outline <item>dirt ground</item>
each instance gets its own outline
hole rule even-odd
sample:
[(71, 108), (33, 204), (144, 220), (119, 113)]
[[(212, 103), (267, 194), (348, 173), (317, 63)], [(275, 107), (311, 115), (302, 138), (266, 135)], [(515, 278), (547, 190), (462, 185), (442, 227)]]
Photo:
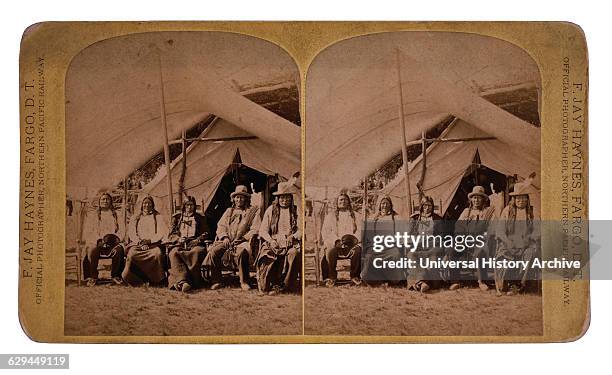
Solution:
[(475, 288), (463, 288), (457, 291), (437, 290), (425, 295), (399, 287), (356, 287), (344, 285), (332, 288), (308, 286), (305, 290), (305, 334), (310, 335), (384, 335), (388, 336), (403, 335), (464, 335), (468, 336), (499, 335), (521, 336), (526, 335), (541, 335), (543, 331), (542, 322), (541, 295), (532, 294), (496, 297), (494, 290), (483, 292)]
[[(510, 335), (514, 336), (539, 335), (543, 334), (542, 298), (539, 293), (497, 297), (493, 289), (483, 292), (476, 288), (463, 288), (456, 291), (442, 290), (435, 290), (423, 295), (417, 292), (409, 291), (405, 287), (375, 287), (340, 285), (333, 288), (315, 287), (313, 272), (305, 272), (306, 286), (304, 292), (305, 318), (305, 335), (383, 335), (387, 336), (404, 335), (410, 336), (457, 335), (473, 336), (494, 335)], [(306, 218), (307, 240), (305, 254), (313, 253), (314, 245), (308, 239), (314, 238), (314, 226), (311, 218)], [(349, 280), (349, 261), (342, 261), (338, 263), (339, 278)], [(304, 263), (311, 266), (313, 261), (308, 260)]]
[(185, 295), (165, 288), (141, 287), (136, 288), (106, 284), (93, 287), (77, 286), (71, 283), (66, 286), (65, 305), (65, 335), (123, 335), (138, 336), (143, 335), (160, 336), (164, 335), (181, 336), (234, 335), (294, 335), (302, 333), (302, 295), (257, 296), (256, 290), (245, 292), (237, 288), (225, 288), (217, 291), (199, 290), (194, 293)]
[[(471, 336), (494, 335), (541, 335), (543, 331), (542, 314), (542, 298), (540, 294), (531, 294), (497, 297), (492, 289), (484, 293), (476, 288), (463, 288), (457, 291), (435, 290), (425, 295), (407, 290), (403, 287), (356, 287), (341, 285), (334, 288), (314, 287), (314, 276), (306, 271), (305, 276), (307, 285), (304, 291), (305, 305), (305, 335), (460, 335)], [(73, 279), (67, 282), (65, 300), (65, 335), (174, 335), (297, 335), (302, 334), (302, 295), (258, 296), (256, 291), (244, 292), (237, 288), (226, 288), (216, 291), (202, 290), (186, 295), (163, 288), (132, 288), (108, 284), (92, 287), (77, 287)], [(348, 264), (340, 263), (339, 278), (348, 278)]]

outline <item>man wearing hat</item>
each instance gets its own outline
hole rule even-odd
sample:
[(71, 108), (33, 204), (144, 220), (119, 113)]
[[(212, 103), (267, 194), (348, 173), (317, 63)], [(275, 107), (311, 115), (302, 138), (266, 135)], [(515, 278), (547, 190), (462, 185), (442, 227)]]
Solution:
[(201, 274), (201, 266), (206, 254), (206, 241), (211, 240), (208, 226), (205, 217), (196, 212), (196, 202), (194, 197), (189, 196), (184, 199), (181, 212), (174, 215), (172, 221), (171, 233), (169, 239), (173, 244), (168, 246), (169, 250), (169, 261), (170, 265), (168, 281), (170, 289), (174, 289), (186, 293), (193, 287), (200, 287), (203, 281)]
[[(487, 233), (489, 222), (493, 219), (495, 210), (494, 207), (489, 206), (489, 199), (483, 186), (473, 186), (473, 190), (468, 194), (469, 206), (463, 210), (455, 226), (455, 234), (478, 236)], [(486, 258), (488, 254), (487, 252), (488, 246), (476, 247), (466, 249), (460, 253), (453, 250), (452, 258), (458, 260), (462, 259), (467, 260)], [(487, 278), (486, 269), (479, 267), (476, 271), (479, 288), (484, 291), (488, 290), (488, 286), (482, 281)], [(459, 280), (458, 269), (455, 269), (451, 272), (453, 280), (450, 289), (455, 290), (461, 287)]]
[(212, 290), (221, 288), (221, 275), (223, 266), (230, 267), (239, 271), (241, 289), (246, 290), (251, 289), (248, 283), (249, 275), (249, 267), (252, 256), (250, 241), (257, 234), (261, 221), (258, 207), (251, 207), (250, 200), (250, 195), (246, 186), (238, 185), (230, 196), (232, 201), (232, 206), (225, 211), (218, 223), (215, 243), (210, 247), (203, 264), (211, 270)]
[(301, 245), (300, 216), (294, 201), (294, 195), (299, 192), (294, 184), (289, 181), (279, 183), (277, 189), (273, 194), (276, 198), (272, 205), (265, 211), (259, 231), (259, 236), (263, 241), (256, 261), (258, 286), (260, 294), (266, 293), (273, 295), (286, 291), (299, 292), (298, 278), (301, 267)]
[[(516, 275), (511, 275), (511, 270), (500, 268), (495, 268), (495, 283), (497, 295), (501, 296), (504, 291), (509, 296), (524, 290), (531, 267), (531, 263), (537, 254), (540, 240), (540, 233), (538, 220), (530, 203), (530, 196), (534, 191), (531, 185), (536, 173), (532, 173), (524, 182), (515, 183), (513, 191), (508, 195), (512, 198), (500, 215), (496, 231), (497, 240), (498, 244), (495, 257), (498, 260), (521, 260), (530, 262), (526, 270), (520, 269)], [(506, 281), (518, 281), (517, 285), (506, 285)]]

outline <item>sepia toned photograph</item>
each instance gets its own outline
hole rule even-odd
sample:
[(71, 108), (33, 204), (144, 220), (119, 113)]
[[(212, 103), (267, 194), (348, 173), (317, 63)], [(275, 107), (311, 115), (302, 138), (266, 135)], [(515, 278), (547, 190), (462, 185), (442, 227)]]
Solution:
[(302, 266), (301, 149), (299, 99), (300, 75), (290, 55), (272, 42), (231, 32), (138, 32), (100, 41), (84, 48), (71, 62), (66, 75), (65, 111), (66, 189), (66, 244), (64, 332), (66, 336), (169, 336), (294, 335), (302, 333)]
[(541, 156), (541, 81), (538, 66), (525, 50), (500, 39), (475, 34), (427, 31), (382, 33), (350, 38), (333, 44), (319, 53), (309, 67), (306, 83), (305, 172), (304, 306), (305, 334), (335, 336), (534, 336), (543, 335), (542, 282), (523, 272), (512, 274), (506, 269), (477, 268), (465, 278), (426, 266), (416, 269), (397, 269), (381, 278), (367, 260), (374, 256), (388, 261), (412, 255), (417, 258), (452, 259), (458, 254), (445, 254), (432, 247), (408, 255), (399, 247), (376, 254), (364, 235), (386, 225), (396, 229), (403, 225), (410, 234), (475, 233), (488, 235), (487, 246), (477, 251), (473, 247), (460, 255), (469, 260), (491, 258), (515, 262), (532, 260), (541, 250), (540, 238), (532, 223), (540, 218)]

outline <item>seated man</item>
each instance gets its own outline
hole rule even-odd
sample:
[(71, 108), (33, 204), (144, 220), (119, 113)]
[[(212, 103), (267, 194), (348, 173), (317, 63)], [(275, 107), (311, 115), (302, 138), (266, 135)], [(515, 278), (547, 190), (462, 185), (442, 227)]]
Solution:
[[(402, 269), (378, 269), (374, 266), (374, 262), (377, 258), (383, 261), (396, 261), (402, 259), (405, 249), (397, 247), (390, 247), (378, 252), (373, 251), (373, 244), (370, 242), (362, 246), (364, 260), (361, 275), (362, 280), (371, 286), (378, 284), (388, 286), (390, 282), (395, 283), (404, 279), (405, 273)], [(370, 224), (371, 239), (376, 235), (388, 235), (400, 231), (401, 219), (393, 207), (393, 202), (390, 196), (382, 194), (379, 198), (376, 206), (377, 211)]]
[(83, 274), (88, 286), (92, 286), (96, 285), (98, 278), (98, 264), (101, 255), (112, 259), (111, 268), (111, 277), (113, 282), (119, 285), (123, 283), (121, 276), (125, 263), (125, 252), (120, 240), (122, 235), (117, 214), (113, 206), (112, 199), (109, 193), (104, 193), (99, 197), (98, 206), (94, 214), (86, 217), (84, 228), (85, 254), (83, 258)]
[(325, 251), (321, 261), (321, 267), (323, 280), (326, 280), (326, 286), (332, 287), (336, 284), (337, 278), (337, 263), (338, 259), (350, 259), (350, 276), (351, 280), (354, 285), (361, 285), (360, 275), (361, 271), (361, 247), (358, 245), (360, 236), (360, 227), (353, 211), (349, 196), (345, 193), (341, 193), (336, 200), (336, 207), (334, 211), (327, 214), (324, 220), (321, 232), (325, 248)]
[[(481, 235), (487, 232), (489, 223), (493, 218), (495, 210), (488, 204), (489, 199), (485, 192), (484, 186), (474, 186), (472, 192), (468, 194), (469, 206), (463, 210), (455, 226), (455, 233), (458, 235), (464, 235), (469, 234), (474, 236)], [(453, 251), (450, 256), (455, 260), (472, 260), (479, 259), (478, 265), (481, 265), (483, 259), (488, 257), (487, 251), (488, 247), (485, 246), (480, 248), (476, 247), (469, 248), (462, 252)], [(487, 284), (483, 281), (487, 279), (487, 272), (483, 267), (479, 266), (476, 271), (479, 288), (484, 291), (488, 290)], [(461, 288), (459, 269), (453, 269), (451, 273), (453, 279), (449, 289), (454, 290)]]
[[(421, 260), (427, 258), (431, 260), (435, 260), (443, 255), (443, 250), (430, 243), (430, 246), (419, 246), (413, 251), (407, 252), (407, 257), (415, 262), (416, 266), (407, 272), (407, 289), (425, 293), (431, 289), (437, 281), (444, 279), (444, 270), (421, 267)], [(444, 235), (446, 229), (442, 217), (434, 212), (434, 201), (432, 197), (423, 195), (420, 200), (419, 211), (411, 215), (409, 222), (409, 232), (413, 235)]]
[(203, 264), (211, 269), (211, 289), (215, 290), (222, 287), (221, 278), (223, 266), (234, 268), (238, 268), (241, 288), (246, 291), (250, 289), (248, 282), (250, 265), (252, 256), (250, 244), (250, 240), (257, 234), (261, 221), (258, 207), (251, 207), (249, 194), (246, 186), (238, 185), (232, 194), (231, 192), (232, 206), (225, 211), (218, 224), (216, 240), (209, 249)]
[(530, 187), (533, 177), (531, 177), (520, 183), (516, 183), (513, 190), (510, 194), (511, 200), (501, 213), (500, 219), (497, 223), (496, 233), (498, 244), (495, 256), (496, 260), (518, 261), (517, 260), (527, 261), (529, 265), (526, 269), (514, 269), (496, 268), (494, 272), (496, 293), (500, 297), (505, 291), (507, 295), (513, 295), (524, 291), (532, 266), (532, 262), (537, 255), (540, 242), (540, 236), (539, 221), (530, 202)]
[(206, 255), (206, 241), (210, 239), (209, 230), (205, 217), (196, 212), (196, 202), (194, 197), (189, 196), (184, 200), (181, 212), (174, 215), (169, 240), (174, 244), (168, 245), (169, 253), (169, 261), (170, 265), (168, 282), (170, 289), (174, 289), (186, 293), (193, 287), (200, 287), (203, 282), (201, 272), (201, 267)]
[(156, 210), (153, 198), (147, 195), (142, 199), (141, 208), (141, 212), (133, 217), (130, 222), (130, 228), (129, 233), (130, 243), (128, 247), (126, 265), (123, 271), (122, 276), (123, 280), (129, 285), (135, 286), (144, 283), (150, 283), (154, 285), (163, 285), (166, 280), (165, 271), (165, 259), (163, 247), (163, 243), (168, 232), (167, 220)]
[(286, 291), (299, 291), (298, 278), (301, 267), (301, 260), (300, 243), (301, 239), (300, 224), (300, 216), (293, 200), (293, 194), (297, 194), (298, 190), (289, 182), (280, 182), (276, 192), (272, 194), (278, 197), (271, 206), (265, 211), (259, 231), (259, 237), (264, 241), (261, 246), (256, 263), (258, 287), (260, 295), (266, 293), (273, 295)]

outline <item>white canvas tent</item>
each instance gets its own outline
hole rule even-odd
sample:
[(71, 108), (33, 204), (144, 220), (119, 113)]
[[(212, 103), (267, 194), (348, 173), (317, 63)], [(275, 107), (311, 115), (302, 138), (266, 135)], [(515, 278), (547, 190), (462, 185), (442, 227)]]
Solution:
[[(258, 138), (254, 139), (236, 140), (220, 142), (194, 142), (187, 148), (186, 156), (187, 163), (184, 184), (186, 193), (203, 202), (202, 211), (206, 211), (223, 177), (234, 160), (237, 152), (239, 152), (242, 164), (267, 175), (273, 175), (277, 174), (287, 180), (296, 172), (300, 170), (300, 158), (293, 153), (288, 152), (264, 140)], [(251, 134), (227, 121), (222, 119), (218, 119), (207, 127), (200, 137), (207, 138), (249, 137)], [(166, 168), (162, 168), (153, 180), (144, 187), (143, 191), (157, 198), (161, 208), (166, 212), (167, 182)], [(178, 186), (182, 170), (182, 154), (173, 163), (171, 167), (172, 182), (174, 187)], [(178, 193), (176, 187), (173, 192), (176, 199)]]
[(136, 34), (108, 39), (89, 46), (73, 59), (67, 73), (66, 84), (66, 176), (69, 195), (75, 199), (91, 198), (98, 190), (111, 188), (133, 171), (163, 149), (163, 137), (160, 106), (160, 71), (163, 85), (169, 139), (176, 139), (181, 133), (212, 114), (225, 120), (235, 128), (257, 137), (259, 141), (274, 145), (274, 149), (286, 154), (293, 160), (300, 157), (300, 130), (297, 126), (242, 96), (237, 90), (241, 87), (249, 87), (291, 81), (299, 86), (297, 67), (289, 55), (276, 45), (257, 38), (237, 34), (218, 32), (162, 32)]
[[(498, 139), (483, 139), (491, 136), (462, 120), (456, 120), (442, 133), (441, 138), (474, 138), (479, 140), (435, 143), (428, 147), (426, 154), (426, 175), (423, 193), (434, 198), (436, 204), (441, 203), (440, 212), (444, 213), (450, 204), (467, 169), (472, 163), (477, 152), (480, 157), (480, 164), (503, 174), (511, 176), (515, 174), (522, 179), (526, 178), (533, 172), (538, 173), (532, 184), (534, 193), (531, 202), (536, 212), (540, 210), (540, 195), (539, 190), (540, 182), (540, 159), (517, 151), (510, 145)], [(405, 201), (406, 195), (404, 186), (405, 176), (401, 169), (396, 178), (385, 186), (382, 193), (390, 195), (397, 203), (394, 207), (403, 217), (407, 217)], [(411, 189), (411, 198), (413, 202), (418, 203), (419, 193), (416, 184), (420, 178), (423, 166), (422, 154), (410, 164), (409, 174)]]
[[(365, 177), (401, 151), (401, 137), (398, 112), (399, 107), (396, 57), (399, 53), (407, 140), (418, 139), (422, 132), (438, 124), (450, 115), (469, 123), (472, 128), (495, 138), (514, 152), (531, 160), (539, 160), (540, 148), (540, 130), (482, 98), (483, 93), (501, 91), (514, 87), (527, 87), (540, 91), (539, 72), (536, 63), (521, 49), (507, 42), (494, 38), (464, 33), (428, 32), (383, 33), (350, 39), (335, 44), (322, 51), (314, 60), (308, 72), (306, 111), (307, 124), (306, 129), (305, 180), (307, 196), (319, 199), (326, 186), (329, 192), (357, 185)], [(458, 173), (465, 163), (457, 161), (454, 170)]]

